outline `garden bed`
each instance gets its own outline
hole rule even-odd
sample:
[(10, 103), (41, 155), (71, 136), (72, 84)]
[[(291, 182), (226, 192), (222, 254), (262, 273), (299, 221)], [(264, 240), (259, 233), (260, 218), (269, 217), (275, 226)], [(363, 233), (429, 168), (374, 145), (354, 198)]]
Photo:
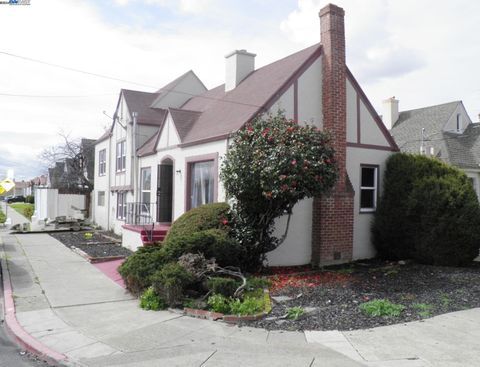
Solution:
[[(270, 289), (273, 301), (273, 308), (269, 316), (259, 321), (242, 324), (274, 330), (354, 330), (420, 320), (444, 313), (480, 307), (480, 263), (473, 263), (468, 267), (462, 268), (429, 266), (410, 263), (404, 264), (371, 261), (354, 263), (347, 266), (331, 268), (320, 272), (306, 272), (302, 274), (289, 272), (270, 276), (274, 283)], [(378, 310), (392, 314), (389, 316), (374, 316)]]
[(50, 235), (91, 262), (100, 262), (125, 258), (133, 253), (119, 244), (119, 240), (107, 233), (99, 232), (63, 232), (61, 233), (50, 233)]

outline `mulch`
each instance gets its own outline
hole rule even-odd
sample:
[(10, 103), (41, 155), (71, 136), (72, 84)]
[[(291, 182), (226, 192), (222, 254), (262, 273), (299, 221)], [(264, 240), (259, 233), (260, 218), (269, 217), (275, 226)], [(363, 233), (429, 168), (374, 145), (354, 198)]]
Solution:
[[(402, 264), (373, 261), (355, 263), (341, 267), (314, 272), (300, 269), (304, 273), (296, 273), (292, 269), (269, 276), (272, 281), (271, 294), (275, 296), (288, 296), (291, 300), (275, 303), (271, 313), (267, 318), (248, 324), (250, 326), (262, 327), (271, 330), (355, 330), (419, 320), (444, 313), (480, 307), (480, 263), (474, 263), (470, 266), (462, 268), (429, 266), (412, 263)], [(360, 304), (375, 299), (386, 299), (394, 303), (403, 305), (405, 308), (398, 317), (375, 317), (366, 315), (360, 308)], [(302, 307), (310, 312), (294, 321), (285, 318), (288, 309), (295, 306)]]
[[(51, 233), (49, 234), (69, 248), (75, 247), (81, 250), (91, 257), (99, 259), (122, 256), (126, 257), (132, 254), (130, 250), (121, 246), (118, 239), (110, 233), (98, 232), (91, 231), (89, 232), (71, 232)], [(86, 233), (92, 233), (92, 236), (85, 236)]]

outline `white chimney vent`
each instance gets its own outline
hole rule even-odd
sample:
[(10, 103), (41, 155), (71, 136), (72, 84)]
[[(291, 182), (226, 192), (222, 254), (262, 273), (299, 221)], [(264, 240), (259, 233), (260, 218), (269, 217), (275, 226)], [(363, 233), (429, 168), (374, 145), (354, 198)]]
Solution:
[(226, 60), (226, 67), (225, 90), (226, 92), (230, 91), (236, 88), (249, 74), (255, 70), (255, 58), (256, 54), (250, 53), (245, 50), (237, 50), (225, 56)]
[(390, 130), (397, 121), (399, 116), (399, 100), (395, 99), (395, 97), (391, 97), (383, 101), (383, 114), (382, 118), (385, 125), (388, 130)]

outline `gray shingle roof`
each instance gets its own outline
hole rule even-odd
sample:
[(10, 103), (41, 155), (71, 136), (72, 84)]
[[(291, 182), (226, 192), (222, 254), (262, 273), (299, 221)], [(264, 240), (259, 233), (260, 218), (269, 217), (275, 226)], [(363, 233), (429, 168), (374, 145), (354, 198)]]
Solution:
[(424, 134), (424, 145), (428, 148), (433, 147), (436, 156), (448, 163), (463, 168), (479, 168), (480, 160), (480, 128), (479, 124), (470, 124), (462, 134), (448, 132), (443, 130), (448, 121), (455, 111), (461, 101), (448, 102), (449, 103), (401, 112), (398, 120), (391, 129), (391, 133), (402, 152), (419, 153), (422, 139), (422, 128), (425, 129)]
[(152, 93), (144, 92), (122, 89), (122, 93), (124, 97), (126, 103), (130, 112), (137, 112), (138, 114), (137, 123), (139, 124), (160, 126), (162, 123), (166, 114), (166, 110), (154, 108), (150, 107), (153, 102), (159, 95), (158, 93)]

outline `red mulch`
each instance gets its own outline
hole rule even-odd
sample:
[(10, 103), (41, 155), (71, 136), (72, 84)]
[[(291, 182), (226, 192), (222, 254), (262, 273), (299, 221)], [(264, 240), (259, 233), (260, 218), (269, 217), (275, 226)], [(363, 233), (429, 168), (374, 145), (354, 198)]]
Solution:
[(345, 274), (334, 272), (320, 272), (312, 274), (289, 274), (287, 273), (275, 275), (270, 277), (272, 284), (269, 290), (274, 293), (288, 287), (293, 288), (313, 288), (321, 285), (332, 284), (343, 284), (352, 281), (353, 277), (349, 274)]

